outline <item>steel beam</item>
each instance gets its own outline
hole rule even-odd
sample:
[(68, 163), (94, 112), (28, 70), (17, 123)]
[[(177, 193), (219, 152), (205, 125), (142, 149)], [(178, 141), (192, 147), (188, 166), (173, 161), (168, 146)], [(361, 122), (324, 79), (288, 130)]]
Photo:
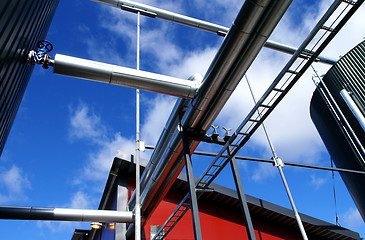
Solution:
[[(237, 165), (237, 163), (235, 157), (231, 157), (230, 163), (234, 180), (236, 187), (237, 193), (240, 203), (242, 214), (245, 224), (248, 237), (249, 240), (256, 240), (255, 234), (250, 214), (247, 203), (246, 196), (244, 192), (242, 183)], [(230, 155), (230, 151), (229, 149), (229, 153)]]
[(200, 222), (198, 205), (194, 178), (191, 159), (189, 143), (188, 139), (186, 137), (182, 131), (181, 135), (183, 142), (183, 147), (185, 162), (186, 171), (187, 175), (187, 180), (189, 188), (190, 205), (192, 216), (194, 231), (195, 240), (201, 240), (202, 238)]
[[(293, 162), (283, 161), (283, 163), (287, 166), (292, 166), (308, 168), (323, 170), (333, 171), (350, 173), (357, 174), (365, 174), (365, 171), (361, 171), (349, 169), (330, 167), (320, 166), (316, 165), (306, 164)], [(244, 160), (269, 163), (274, 164), (276, 162), (272, 159), (261, 158), (244, 156), (235, 156), (236, 159), (240, 160)], [(210, 156), (214, 157), (218, 154), (213, 152), (199, 151), (194, 151), (193, 154), (198, 155), (206, 156)], [(148, 145), (145, 146), (146, 149), (154, 149), (154, 146)], [(228, 157), (227, 155), (223, 155), (223, 157)]]
[(100, 210), (71, 209), (59, 208), (44, 208), (26, 207), (22, 207), (0, 206), (0, 219), (7, 219), (30, 220), (41, 220), (64, 221), (93, 222), (103, 222), (114, 223), (130, 223), (134, 222), (134, 215), (132, 212), (122, 211)]

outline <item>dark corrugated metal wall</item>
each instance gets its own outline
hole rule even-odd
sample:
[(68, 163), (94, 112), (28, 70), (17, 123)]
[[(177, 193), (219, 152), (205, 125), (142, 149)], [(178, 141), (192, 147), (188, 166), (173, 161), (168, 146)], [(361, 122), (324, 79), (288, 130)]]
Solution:
[[(365, 58), (365, 42), (362, 42), (344, 56), (342, 57), (340, 61), (331, 68), (325, 76), (324, 80), (331, 92), (337, 93), (343, 89), (345, 89), (349, 92), (351, 92), (352, 97), (355, 98), (355, 101), (362, 112), (365, 116), (365, 66), (364, 62)], [(341, 97), (336, 93), (334, 96), (337, 101)]]
[(30, 77), (34, 67), (26, 64), (27, 53), (31, 50), (36, 48), (37, 42), (45, 38), (59, 0), (0, 0), (0, 93), (0, 156), (2, 152), (23, 96)]
[[(337, 167), (365, 171), (365, 162), (361, 159), (365, 159), (365, 153), (359, 150), (359, 156), (354, 149), (354, 145), (359, 149), (360, 145), (365, 146), (365, 136), (364, 131), (359, 123), (341, 96), (340, 91), (345, 89), (350, 93), (352, 98), (364, 116), (365, 114), (365, 40), (353, 49), (343, 57), (328, 71), (323, 80), (359, 140), (361, 144), (353, 143), (349, 143), (344, 132), (340, 129), (347, 129), (347, 126), (340, 126), (334, 118), (325, 102), (316, 90), (311, 101), (310, 110), (312, 119), (333, 160)], [(341, 173), (341, 176), (364, 220), (365, 220), (365, 192), (363, 188), (365, 185), (365, 176), (357, 174)]]

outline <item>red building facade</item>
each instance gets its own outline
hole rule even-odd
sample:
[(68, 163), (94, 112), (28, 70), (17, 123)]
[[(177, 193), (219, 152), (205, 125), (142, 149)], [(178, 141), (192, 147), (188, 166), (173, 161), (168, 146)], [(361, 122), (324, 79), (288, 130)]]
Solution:
[[(248, 239), (237, 195), (235, 191), (216, 184), (211, 184), (212, 191), (203, 194), (198, 200), (201, 229), (203, 239)], [(246, 196), (257, 240), (298, 240), (302, 239), (299, 229), (292, 210), (271, 203), (251, 196)], [(114, 160), (99, 208), (103, 210), (127, 210), (128, 201), (135, 189), (135, 166), (132, 155), (119, 155)], [(185, 173), (181, 173), (163, 200), (155, 210), (149, 219), (143, 223), (142, 239), (150, 240), (175, 209), (188, 191)], [(349, 240), (360, 239), (359, 234), (349, 230), (312, 217), (301, 214), (302, 219), (308, 238), (312, 240), (333, 239)], [(103, 228), (96, 230), (76, 230), (72, 240), (115, 240), (134, 239), (134, 231), (128, 231), (128, 224), (116, 224), (115, 229)], [(194, 239), (192, 217), (189, 210), (168, 235), (165, 239), (183, 240)]]

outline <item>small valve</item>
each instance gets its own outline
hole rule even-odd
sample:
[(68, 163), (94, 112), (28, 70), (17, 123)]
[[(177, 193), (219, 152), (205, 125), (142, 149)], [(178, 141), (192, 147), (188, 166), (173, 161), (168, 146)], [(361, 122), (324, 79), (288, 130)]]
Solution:
[(209, 136), (213, 139), (218, 139), (219, 135), (219, 132), (218, 134), (217, 129), (220, 127), (218, 126), (211, 125), (212, 129), (213, 127), (213, 133)]
[(28, 57), (27, 60), (29, 65), (42, 64), (42, 67), (46, 69), (50, 66), (54, 65), (53, 64), (53, 61), (51, 60), (49, 55), (47, 53), (53, 50), (53, 47), (51, 43), (47, 41), (43, 40), (38, 42), (37, 45), (38, 49), (36, 50), (38, 51), (32, 50), (28, 53)]
[(231, 136), (229, 133), (230, 130), (231, 132), (231, 128), (227, 128), (223, 127), (224, 130), (226, 131), (224, 136), (223, 139), (226, 143), (227, 142)]

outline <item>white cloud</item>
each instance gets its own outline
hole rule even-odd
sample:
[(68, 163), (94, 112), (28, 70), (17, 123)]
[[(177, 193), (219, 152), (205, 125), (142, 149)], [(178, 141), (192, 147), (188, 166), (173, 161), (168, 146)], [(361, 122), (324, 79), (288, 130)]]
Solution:
[(111, 133), (107, 130), (107, 126), (102, 121), (99, 115), (93, 112), (89, 106), (84, 103), (80, 103), (75, 107), (70, 107), (70, 127), (69, 131), (70, 135), (73, 139), (77, 139), (86, 140), (95, 146), (94, 150), (89, 153), (89, 158), (86, 162), (85, 170), (74, 182), (79, 184), (82, 183), (86, 180), (98, 181), (102, 185), (100, 181), (106, 178), (111, 166), (113, 160), (118, 150), (121, 150), (127, 153), (134, 153), (135, 149), (135, 141), (122, 137), (120, 133)]
[(252, 175), (252, 179), (257, 182), (260, 182), (268, 178), (269, 178), (273, 177), (277, 175), (277, 168), (270, 164), (261, 164), (253, 171)]
[(90, 153), (88, 162), (87, 163), (86, 169), (82, 177), (84, 179), (95, 181), (99, 182), (106, 179), (110, 170), (111, 165), (118, 150), (128, 153), (134, 154), (135, 150), (135, 141), (133, 140), (122, 137), (120, 133), (116, 133), (113, 137), (102, 143), (98, 145), (97, 151)]
[(66, 207), (68, 207), (72, 209), (90, 209), (92, 204), (92, 197), (88, 194), (82, 191), (78, 191), (72, 196), (71, 201)]
[(23, 174), (23, 171), (19, 168), (17, 166), (13, 165), (10, 169), (0, 172), (0, 180), (2, 184), (0, 188), (1, 193), (0, 194), (0, 203), (5, 203), (19, 201), (23, 201), (27, 199), (26, 192), (27, 190), (31, 189), (31, 184), (27, 176)]
[(100, 118), (92, 112), (86, 104), (81, 103), (75, 108), (69, 108), (71, 116), (70, 119), (70, 125), (69, 134), (71, 138), (86, 139), (90, 139), (94, 141), (99, 141), (98, 139), (103, 136), (105, 131), (105, 127), (100, 123)]
[[(166, 123), (176, 101), (177, 98), (159, 95), (155, 99), (148, 101), (148, 105), (144, 107), (148, 108), (145, 119), (143, 121), (143, 125), (141, 129), (141, 140), (146, 142), (146, 144), (151, 145), (155, 145)], [(147, 104), (146, 100), (143, 104)]]
[(339, 220), (343, 227), (359, 231), (364, 231), (365, 225), (365, 224), (358, 210), (354, 208), (350, 208), (344, 213), (339, 215)]
[(311, 183), (310, 181), (311, 185), (313, 185), (316, 190), (319, 190), (323, 185), (327, 183), (327, 179), (326, 178), (322, 178), (315, 175), (310, 175)]
[(174, 76), (179, 77), (183, 79), (188, 79), (192, 74), (198, 73), (204, 76), (218, 49), (219, 48), (215, 48), (207, 47), (207, 48), (186, 53), (182, 60), (170, 65), (166, 70), (168, 74)]

